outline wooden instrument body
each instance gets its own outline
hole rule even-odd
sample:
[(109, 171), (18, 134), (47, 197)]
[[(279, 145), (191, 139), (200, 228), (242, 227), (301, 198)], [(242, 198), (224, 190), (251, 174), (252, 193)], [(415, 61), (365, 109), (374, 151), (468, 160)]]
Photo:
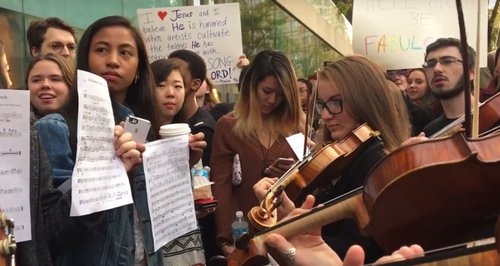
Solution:
[(380, 134), (365, 124), (355, 129), (346, 137), (340, 141), (328, 145), (314, 155), (310, 161), (299, 169), (298, 180), (298, 184), (301, 189), (300, 193), (294, 200), (295, 204), (301, 204), (308, 194), (314, 194), (317, 189), (322, 187), (329, 183), (333, 179), (338, 178), (344, 170), (364, 149), (367, 146)]
[(460, 133), (449, 138), (432, 140), (396, 150), (379, 163), (368, 176), (364, 189), (364, 203), (369, 211), (370, 221), (369, 226), (363, 230), (374, 237), (378, 244), (388, 252), (404, 245), (419, 243), (426, 249), (433, 249), (456, 243), (470, 241), (479, 237), (478, 228), (493, 224), (500, 211), (500, 154), (500, 134), (491, 135), (482, 139), (467, 140)]
[[(428, 250), (477, 239), (484, 226), (492, 225), (500, 212), (500, 133), (490, 135), (481, 139), (469, 140), (458, 134), (448, 138), (434, 140), (400, 148), (389, 155), (376, 166), (369, 175), (363, 188), (350, 193), (348, 197), (341, 197), (308, 213), (277, 225), (259, 234), (250, 241), (251, 250), (238, 250), (238, 262), (231, 265), (263, 265), (250, 263), (257, 256), (259, 261), (266, 259), (267, 251), (264, 240), (268, 233), (276, 233), (289, 237), (307, 232), (308, 228), (313, 228), (344, 219), (351, 218), (356, 221), (361, 231), (372, 236), (383, 249), (390, 252), (404, 245), (418, 243)], [(441, 155), (438, 159), (434, 154)]]

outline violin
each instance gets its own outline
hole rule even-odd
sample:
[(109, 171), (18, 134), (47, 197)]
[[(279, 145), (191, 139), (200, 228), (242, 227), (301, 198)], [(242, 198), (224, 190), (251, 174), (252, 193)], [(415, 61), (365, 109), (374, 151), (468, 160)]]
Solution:
[[(479, 133), (491, 133), (487, 131), (499, 125), (500, 125), (500, 92), (499, 92), (482, 103), (479, 108)], [(451, 129), (456, 127), (462, 124), (465, 120), (465, 116), (461, 116), (447, 126), (437, 132), (428, 138), (433, 138), (445, 135)]]
[(310, 212), (281, 223), (258, 234), (246, 243), (236, 245), (240, 248), (228, 257), (228, 265), (263, 265), (254, 262), (266, 261), (267, 251), (264, 241), (268, 234), (275, 233), (288, 237), (304, 233), (309, 229), (345, 219), (354, 219), (363, 234), (370, 235), (387, 253), (401, 246), (418, 243), (427, 250), (478, 239), (483, 228), (494, 223), (500, 211), (500, 148), (500, 134), (494, 134), (481, 138), (472, 140), (466, 139), (461, 133), (447, 138), (437, 139), (399, 148), (380, 161), (370, 173), (367, 178), (364, 186), (314, 209)]
[(295, 164), (281, 177), (268, 190), (265, 197), (259, 206), (251, 209), (247, 216), (249, 220), (255, 228), (262, 230), (270, 227), (276, 224), (277, 220), (276, 209), (281, 203), (280, 196), (285, 187), (293, 181), (301, 190), (294, 202), (302, 202), (308, 194), (311, 194), (316, 189), (328, 183), (332, 178), (339, 177), (344, 168), (355, 158), (358, 153), (374, 139), (379, 136), (379, 132), (373, 130), (366, 123), (356, 128), (343, 139), (337, 142), (327, 145), (315, 153), (311, 153), (303, 160)]
[(13, 233), (14, 225), (13, 221), (7, 217), (4, 213), (0, 211), (0, 266), (9, 266), (14, 265), (14, 254), (16, 249), (16, 245)]

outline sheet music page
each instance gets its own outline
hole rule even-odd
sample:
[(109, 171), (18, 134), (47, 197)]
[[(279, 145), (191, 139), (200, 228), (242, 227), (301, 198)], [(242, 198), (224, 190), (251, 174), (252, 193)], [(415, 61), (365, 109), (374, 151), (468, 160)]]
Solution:
[[(286, 138), (287, 141), (292, 149), (299, 160), (300, 162), (303, 158), (304, 144), (304, 134), (300, 133), (297, 133)], [(308, 147), (306, 150), (306, 156), (309, 151)]]
[(167, 243), (176, 238), (196, 229), (197, 223), (194, 206), (194, 200), (192, 192), (190, 171), (189, 164), (189, 157), (188, 134), (179, 136), (171, 137), (147, 143), (143, 158), (149, 210), (152, 222), (154, 245), (154, 249), (157, 250)]
[(75, 216), (85, 215), (133, 203), (129, 180), (124, 166), (119, 158), (115, 156), (114, 139), (113, 130), (115, 125), (109, 92), (106, 81), (100, 77), (89, 72), (78, 70), (78, 94), (79, 100), (77, 144), (77, 154), (72, 176), (72, 199), (70, 215)]
[(14, 220), (15, 224), (14, 233), (16, 242), (19, 242), (31, 240), (30, 195), (30, 106), (30, 98), (29, 91), (13, 90), (0, 89), (0, 210), (6, 213), (9, 218)]

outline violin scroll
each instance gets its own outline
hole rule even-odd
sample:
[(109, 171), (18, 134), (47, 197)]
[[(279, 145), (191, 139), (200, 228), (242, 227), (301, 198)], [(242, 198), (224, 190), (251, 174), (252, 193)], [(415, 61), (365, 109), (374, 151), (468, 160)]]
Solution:
[(267, 192), (265, 198), (261, 203), (259, 207), (254, 207), (248, 212), (247, 216), (250, 222), (256, 229), (261, 230), (274, 226), (277, 222), (277, 213), (276, 209), (281, 205), (282, 201), (282, 193), (284, 190), (284, 186), (280, 185), (275, 191), (269, 190)]
[(14, 228), (14, 224), (13, 220), (9, 219), (3, 212), (0, 212), (0, 265), (13, 265), (12, 263), (14, 260), (14, 256), (16, 248), (16, 244), (13, 232)]

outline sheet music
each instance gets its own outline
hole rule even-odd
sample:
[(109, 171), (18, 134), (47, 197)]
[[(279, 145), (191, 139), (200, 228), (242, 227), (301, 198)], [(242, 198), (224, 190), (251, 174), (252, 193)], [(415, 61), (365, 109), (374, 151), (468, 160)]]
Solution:
[(152, 222), (153, 231), (154, 249), (157, 250), (167, 243), (176, 238), (196, 229), (197, 224), (194, 206), (194, 200), (192, 192), (189, 159), (188, 134), (172, 137), (147, 143), (146, 150), (143, 154), (143, 159), (148, 199), (149, 210)]
[[(304, 148), (304, 134), (300, 133), (296, 133), (298, 134), (295, 134), (286, 138), (287, 141), (291, 147), (300, 162), (303, 158), (304, 152), (303, 154)], [(306, 152), (307, 155), (309, 149), (307, 147)]]
[(30, 100), (29, 91), (13, 90), (0, 89), (0, 210), (6, 213), (9, 218), (14, 219), (15, 223), (15, 227), (14, 231), (16, 242), (21, 242), (31, 240), (30, 198), (30, 145)]
[(78, 140), (76, 161), (72, 176), (72, 199), (70, 216), (79, 216), (114, 208), (132, 203), (131, 189), (126, 171), (120, 159), (115, 154), (113, 129), (115, 125), (109, 92), (106, 81), (100, 77), (88, 72), (78, 70), (78, 95), (79, 99), (78, 128), (77, 136)]

